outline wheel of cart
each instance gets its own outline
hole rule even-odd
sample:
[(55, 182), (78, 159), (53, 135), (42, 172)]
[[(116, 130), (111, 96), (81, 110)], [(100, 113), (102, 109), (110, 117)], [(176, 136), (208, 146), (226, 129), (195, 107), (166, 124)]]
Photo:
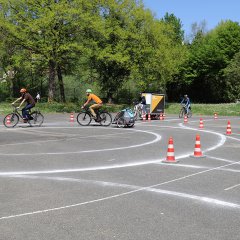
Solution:
[(135, 123), (134, 114), (132, 110), (127, 108), (128, 109), (123, 109), (122, 111), (118, 112), (115, 118), (114, 119), (113, 124), (114, 124), (118, 125), (116, 126), (120, 128), (129, 127), (133, 127)]

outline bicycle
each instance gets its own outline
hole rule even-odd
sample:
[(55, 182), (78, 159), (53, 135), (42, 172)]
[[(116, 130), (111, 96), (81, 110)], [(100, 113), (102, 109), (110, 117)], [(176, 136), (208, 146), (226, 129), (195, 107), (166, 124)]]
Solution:
[(134, 115), (134, 120), (137, 121), (138, 119), (142, 119), (142, 113), (143, 107), (141, 103), (134, 102), (134, 107), (133, 111)]
[(179, 118), (183, 118), (185, 114), (188, 118), (192, 117), (192, 115), (191, 106), (188, 110), (188, 114), (187, 111), (187, 109), (185, 104), (181, 104), (181, 108), (179, 114)]
[[(5, 127), (9, 128), (13, 128), (14, 127), (19, 123), (20, 119), (24, 120), (22, 114), (18, 112), (18, 108), (15, 106), (13, 106), (13, 112), (8, 114), (4, 117), (3, 123)], [(39, 109), (34, 110), (36, 111), (31, 112), (31, 110), (29, 110), (29, 118), (27, 121), (27, 123), (31, 126), (41, 126), (44, 120), (44, 117), (39, 110)]]
[(124, 109), (122, 111), (118, 112), (114, 119), (112, 123), (118, 125), (116, 126), (120, 128), (129, 127), (133, 127), (135, 123), (134, 116), (134, 114), (132, 110), (128, 108)]
[(112, 118), (111, 114), (104, 110), (99, 109), (95, 110), (96, 114), (96, 118), (94, 118), (94, 117), (90, 111), (88, 107), (85, 107), (77, 116), (77, 121), (80, 125), (84, 126), (88, 126), (92, 121), (93, 120), (103, 126), (109, 126), (112, 122)]

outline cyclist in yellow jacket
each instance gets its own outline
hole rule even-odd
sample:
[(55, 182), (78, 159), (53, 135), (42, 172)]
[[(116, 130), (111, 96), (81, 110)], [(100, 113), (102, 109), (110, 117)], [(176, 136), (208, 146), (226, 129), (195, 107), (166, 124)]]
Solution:
[(96, 115), (95, 111), (93, 110), (98, 109), (100, 109), (102, 107), (103, 103), (102, 101), (97, 95), (93, 94), (91, 89), (87, 89), (86, 92), (88, 98), (86, 102), (83, 104), (82, 108), (83, 108), (88, 104), (91, 102), (94, 102), (94, 104), (92, 104), (89, 108), (89, 109), (91, 112), (95, 120), (97, 118)]

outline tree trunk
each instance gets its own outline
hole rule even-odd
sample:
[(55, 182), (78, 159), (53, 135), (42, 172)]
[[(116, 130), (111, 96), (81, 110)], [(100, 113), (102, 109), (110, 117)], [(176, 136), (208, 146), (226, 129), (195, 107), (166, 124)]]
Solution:
[(48, 89), (48, 102), (52, 102), (54, 100), (55, 94), (55, 87), (56, 89), (55, 79), (56, 71), (55, 73), (56, 63), (52, 60), (50, 60), (49, 63), (49, 79), (48, 86), (49, 84)]
[(58, 80), (60, 92), (60, 98), (61, 102), (65, 102), (64, 103), (66, 102), (65, 95), (64, 85), (63, 80), (61, 68), (62, 67), (58, 66), (57, 69)]
[(13, 83), (13, 79), (9, 79), (8, 82), (9, 80), (9, 85), (10, 97), (13, 98), (15, 97), (15, 88)]
[(110, 92), (108, 92), (107, 95), (108, 103), (111, 104), (113, 103), (113, 94)]

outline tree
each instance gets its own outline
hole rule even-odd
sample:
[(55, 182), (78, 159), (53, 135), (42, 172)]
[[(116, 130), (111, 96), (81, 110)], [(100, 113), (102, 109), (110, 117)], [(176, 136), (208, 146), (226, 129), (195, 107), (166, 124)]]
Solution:
[(176, 42), (181, 43), (184, 41), (184, 30), (182, 28), (183, 26), (181, 20), (174, 15), (175, 14), (170, 14), (167, 12), (162, 19), (163, 22), (170, 25), (173, 29), (172, 35), (173, 34), (175, 35), (171, 37), (174, 39), (175, 39)]
[(103, 19), (103, 35), (96, 39), (97, 46), (94, 50), (94, 54), (92, 59), (93, 65), (99, 74), (99, 78), (102, 89), (106, 91), (108, 100), (111, 100), (114, 95), (124, 82), (131, 80), (135, 81), (137, 86), (142, 90), (161, 91), (165, 91), (167, 82), (172, 80), (172, 76), (178, 72), (178, 68), (184, 57), (184, 46), (182, 46), (182, 41), (176, 41), (176, 33), (172, 24), (167, 23), (155, 19), (150, 11), (144, 9), (142, 5), (133, 0), (127, 0), (118, 2), (110, 0), (101, 5), (101, 15)]
[(237, 52), (233, 58), (228, 65), (224, 70), (224, 76), (226, 79), (226, 83), (225, 98), (229, 101), (235, 101), (240, 99), (240, 52)]
[(62, 77), (62, 69), (68, 70), (69, 65), (73, 65), (78, 55), (84, 53), (84, 48), (81, 42), (81, 34), (89, 21), (91, 17), (91, 10), (86, 11), (82, 10), (90, 5), (80, 0), (71, 1), (45, 0), (38, 1), (32, 0), (1, 0), (1, 19), (0, 28), (2, 32), (4, 32), (8, 41), (12, 41), (19, 49), (23, 49), (40, 58), (47, 64), (48, 80), (48, 97), (49, 101), (54, 100), (56, 88), (56, 75), (58, 75), (59, 85), (62, 101), (65, 101), (64, 88)]
[(204, 102), (225, 102), (230, 100), (226, 98), (226, 87), (227, 81), (223, 74), (225, 69), (228, 65), (231, 60), (234, 56), (240, 49), (240, 27), (238, 23), (230, 21), (226, 21), (220, 23), (215, 29), (209, 32), (205, 35), (201, 34), (198, 34), (192, 43), (190, 47), (190, 56), (187, 64), (188, 66), (188, 70), (185, 74), (185, 78), (188, 78), (191, 82), (191, 87), (193, 99), (197, 101)]

